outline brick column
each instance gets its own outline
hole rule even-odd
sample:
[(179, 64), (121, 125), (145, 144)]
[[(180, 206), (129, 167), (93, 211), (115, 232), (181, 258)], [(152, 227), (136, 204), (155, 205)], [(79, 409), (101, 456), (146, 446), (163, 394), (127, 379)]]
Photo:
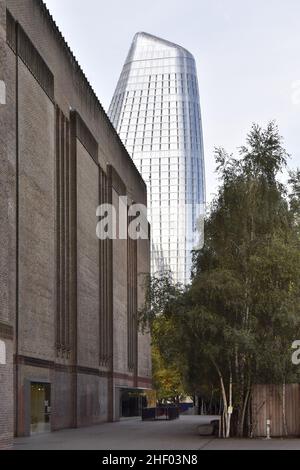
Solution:
[(0, 163), (1, 167), (0, 176), (0, 218), (1, 222), (0, 227), (0, 333), (0, 449), (7, 449), (12, 446), (13, 436), (13, 329), (10, 322), (8, 295), (9, 289), (9, 266), (8, 262), (9, 244), (8, 201), (8, 162), (6, 132), (7, 118), (6, 75), (7, 74), (6, 53), (6, 12), (5, 1), (0, 0)]

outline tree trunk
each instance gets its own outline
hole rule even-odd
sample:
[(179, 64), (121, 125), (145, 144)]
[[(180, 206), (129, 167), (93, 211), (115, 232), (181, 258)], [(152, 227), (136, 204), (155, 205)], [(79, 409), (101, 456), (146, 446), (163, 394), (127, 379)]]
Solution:
[[(218, 366), (214, 359), (211, 356), (210, 358), (218, 374), (220, 382), (222, 396), (224, 405), (223, 414), (224, 420), (223, 418), (224, 424), (223, 437), (227, 438), (230, 437), (230, 429), (231, 417), (231, 413), (228, 413), (228, 403), (227, 398), (226, 391), (223, 378), (221, 371)], [(229, 406), (231, 407), (230, 412), (232, 412), (232, 397), (233, 381), (231, 363), (229, 363), (230, 372), (229, 391)]]
[(223, 401), (223, 416), (224, 426), (223, 437), (226, 437), (227, 435), (227, 431), (228, 423), (227, 425), (228, 417), (228, 408), (226, 392), (224, 384), (222, 374), (221, 376), (221, 372), (219, 376), (222, 393)]
[(229, 438), (230, 436), (230, 430), (232, 411), (232, 376), (231, 365), (230, 367), (230, 371), (229, 390), (229, 409), (227, 409), (227, 419), (226, 434), (226, 438)]
[(243, 402), (242, 408), (238, 422), (238, 437), (243, 437), (244, 431), (244, 425), (246, 413), (247, 408), (250, 395), (251, 391), (251, 388), (250, 383), (247, 388), (246, 395)]
[(212, 385), (211, 394), (209, 406), (209, 414), (212, 415), (212, 406), (213, 400), (214, 390)]
[(228, 405), (225, 387), (223, 379), (223, 377), (219, 368), (215, 362), (216, 361), (212, 360), (218, 374), (220, 382), (222, 396), (223, 402), (223, 429), (223, 437), (227, 437), (228, 421)]
[(247, 437), (250, 438), (252, 437), (252, 421), (251, 404), (251, 393), (250, 391), (247, 408), (248, 408), (247, 415)]
[(224, 409), (223, 407), (222, 420), (222, 438), (225, 438), (226, 436), (226, 414)]

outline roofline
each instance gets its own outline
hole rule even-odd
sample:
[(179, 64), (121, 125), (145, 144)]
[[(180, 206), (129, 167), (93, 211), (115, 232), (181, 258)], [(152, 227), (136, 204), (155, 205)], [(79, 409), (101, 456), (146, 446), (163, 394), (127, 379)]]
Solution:
[(135, 41), (135, 40), (138, 36), (143, 35), (152, 39), (160, 41), (171, 47), (173, 47), (180, 50), (184, 52), (192, 58), (194, 59), (194, 58), (191, 52), (190, 52), (185, 48), (178, 44), (149, 33), (142, 31), (135, 33), (135, 35), (133, 41)]
[(133, 168), (139, 177), (145, 188), (147, 189), (147, 185), (139, 172), (127, 150), (120, 138), (117, 132), (109, 118), (100, 101), (95, 91), (91, 85), (84, 72), (71, 49), (68, 43), (64, 37), (49, 10), (43, 0), (37, 0), (38, 3), (43, 12), (45, 13), (58, 38), (62, 43), (68, 55), (71, 60), (75, 65), (83, 78), (86, 85), (91, 91), (97, 105), (100, 111), (104, 116), (107, 123), (112, 131), (114, 135), (117, 139), (121, 148), (127, 155)]

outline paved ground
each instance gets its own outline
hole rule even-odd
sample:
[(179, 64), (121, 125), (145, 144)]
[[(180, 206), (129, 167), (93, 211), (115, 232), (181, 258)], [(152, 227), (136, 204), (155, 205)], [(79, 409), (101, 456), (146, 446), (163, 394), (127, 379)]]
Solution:
[(210, 437), (200, 437), (197, 432), (198, 426), (210, 421), (214, 417), (190, 416), (181, 416), (179, 420), (171, 421), (144, 422), (136, 419), (123, 421), (116, 423), (108, 423), (92, 427), (60, 431), (53, 433), (37, 435), (27, 438), (19, 438), (15, 440), (15, 450), (22, 450), (59, 449), (78, 450), (188, 450), (259, 449), (281, 449), (300, 450), (300, 439), (288, 440), (273, 439), (269, 441), (263, 439), (249, 440), (223, 440)]

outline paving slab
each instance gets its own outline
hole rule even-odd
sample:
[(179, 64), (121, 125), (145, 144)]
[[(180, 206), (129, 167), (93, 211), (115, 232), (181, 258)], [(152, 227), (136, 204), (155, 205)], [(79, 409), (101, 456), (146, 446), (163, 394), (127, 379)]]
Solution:
[(217, 417), (209, 416), (182, 416), (176, 421), (141, 421), (141, 419), (128, 419), (113, 423), (106, 423), (86, 428), (62, 430), (56, 432), (15, 439), (14, 450), (21, 450), (241, 450), (256, 449), (265, 450), (269, 449), (288, 450), (300, 450), (300, 439), (230, 439), (226, 440), (215, 438), (211, 436), (199, 436), (198, 426), (207, 424)]

